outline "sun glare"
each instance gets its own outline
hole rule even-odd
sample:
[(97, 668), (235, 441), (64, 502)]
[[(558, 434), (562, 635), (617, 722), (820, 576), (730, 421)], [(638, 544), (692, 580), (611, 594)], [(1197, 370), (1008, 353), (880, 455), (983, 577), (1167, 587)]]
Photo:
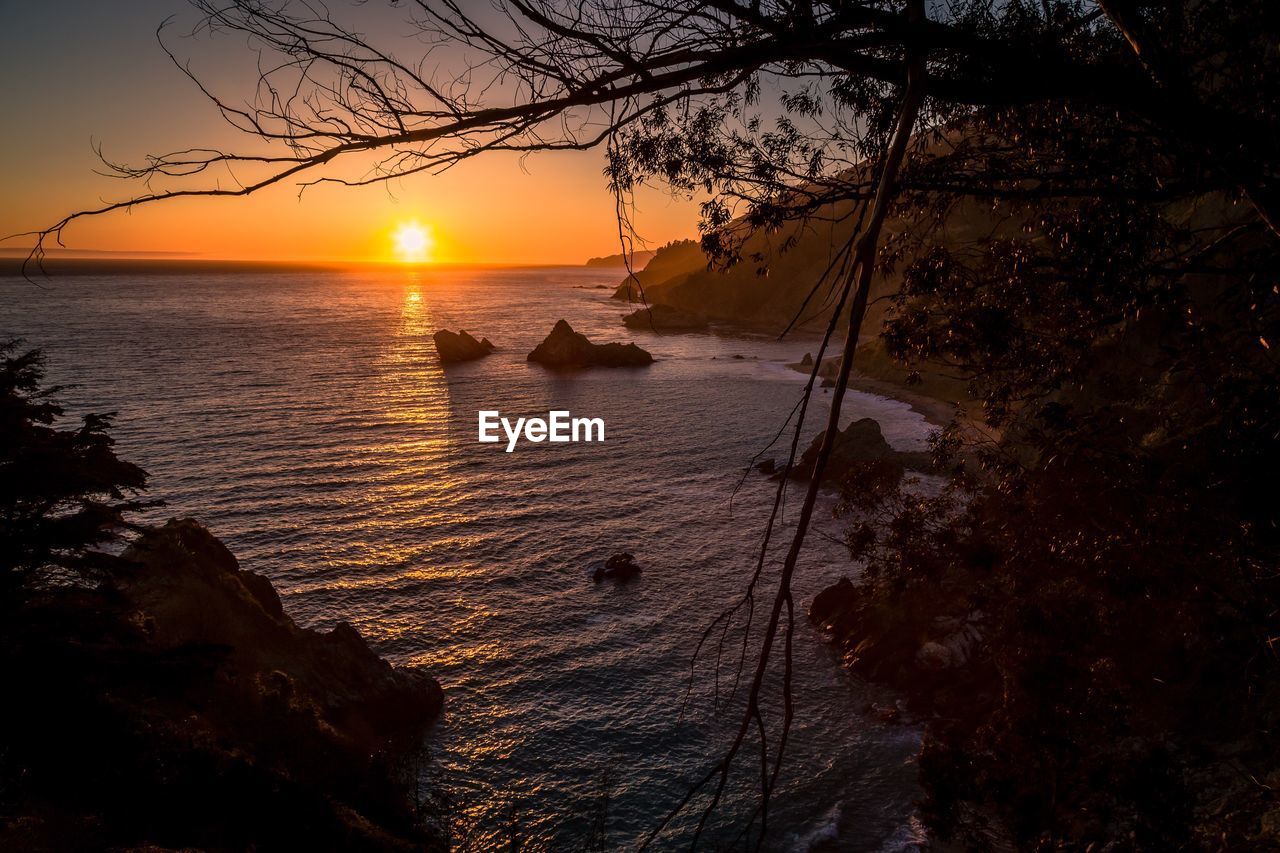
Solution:
[(393, 235), (396, 256), (402, 263), (423, 263), (431, 260), (431, 252), (434, 247), (434, 242), (427, 228), (415, 222), (407, 222), (401, 224), (396, 230)]

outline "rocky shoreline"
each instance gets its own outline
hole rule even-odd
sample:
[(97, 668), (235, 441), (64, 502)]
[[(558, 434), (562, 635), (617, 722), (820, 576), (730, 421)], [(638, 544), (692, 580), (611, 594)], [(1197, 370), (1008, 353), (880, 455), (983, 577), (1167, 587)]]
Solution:
[[(895, 382), (866, 375), (859, 372), (857, 359), (850, 377), (850, 388), (900, 401), (908, 405), (928, 422), (936, 426), (945, 427), (957, 416), (957, 405), (954, 401), (924, 394), (901, 382)], [(839, 367), (840, 357), (825, 357), (817, 375), (824, 381), (819, 385), (826, 389), (832, 386)], [(808, 376), (813, 368), (811, 355), (807, 354), (804, 360), (786, 365), (791, 369)]]
[(124, 553), (125, 567), (102, 587), (52, 587), (11, 608), (0, 631), (9, 689), (22, 703), (3, 703), (5, 818), (0, 824), (0, 847), (7, 849), (86, 849), (122, 848), (442, 850), (441, 838), (424, 820), (416, 794), (416, 755), (424, 731), (442, 712), (441, 686), (423, 672), (393, 667), (375, 654), (352, 626), (342, 623), (327, 633), (301, 628), (288, 616), (268, 579), (242, 569), (227, 548), (195, 520), (178, 518), (141, 534)]
[[(962, 404), (967, 402), (961, 382), (946, 382), (939, 387), (927, 382), (917, 388), (895, 377), (873, 375), (859, 367), (870, 367), (868, 363), (874, 356), (872, 342), (866, 341), (860, 344), (850, 382), (853, 389), (904, 402), (933, 425), (944, 428), (957, 420), (967, 429), (988, 431), (986, 427), (965, 412)], [(777, 333), (776, 324), (764, 321), (752, 322), (739, 318), (720, 318), (687, 310), (662, 303), (656, 303), (651, 306), (639, 308), (623, 318), (625, 327), (645, 331), (676, 331), (688, 333), (710, 333), (710, 323), (718, 322), (729, 328), (753, 332)], [(840, 362), (839, 356), (827, 356), (819, 369), (820, 387), (831, 388)], [(812, 371), (812, 356), (807, 353), (804, 360), (787, 364), (789, 368), (807, 376)], [(610, 298), (626, 301), (628, 283), (624, 281)], [(885, 373), (883, 365), (877, 365), (880, 373)]]

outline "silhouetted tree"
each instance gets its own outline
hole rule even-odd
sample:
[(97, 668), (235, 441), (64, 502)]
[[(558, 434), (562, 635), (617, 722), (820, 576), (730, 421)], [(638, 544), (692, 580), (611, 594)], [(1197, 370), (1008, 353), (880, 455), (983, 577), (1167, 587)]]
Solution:
[(38, 350), (18, 352), (18, 341), (0, 344), (0, 560), (6, 593), (39, 573), (47, 576), (59, 569), (86, 576), (107, 569), (114, 559), (100, 548), (116, 540), (127, 525), (126, 515), (147, 505), (133, 497), (146, 486), (145, 471), (116, 457), (108, 430), (112, 422), (109, 414), (86, 414), (78, 426), (60, 426), (64, 411), (55, 399), (60, 387), (43, 387), (43, 356)]

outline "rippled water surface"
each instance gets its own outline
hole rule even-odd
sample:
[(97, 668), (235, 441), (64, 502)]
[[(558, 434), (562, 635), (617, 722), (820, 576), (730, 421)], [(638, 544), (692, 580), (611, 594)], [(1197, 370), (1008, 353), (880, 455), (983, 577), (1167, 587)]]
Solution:
[[(798, 399), (803, 379), (784, 367), (815, 344), (730, 334), (662, 336), (623, 328), (620, 304), (607, 299), (614, 272), (572, 269), (306, 272), (65, 277), (37, 288), (16, 278), (0, 279), (0, 331), (47, 350), (51, 380), (79, 384), (63, 394), (73, 412), (116, 410), (120, 452), (150, 471), (153, 495), (168, 501), (161, 514), (197, 516), (229, 544), (245, 567), (270, 576), (297, 621), (321, 629), (348, 620), (388, 659), (427, 667), (446, 686), (446, 714), (430, 736), (434, 770), (472, 821), (482, 850), (502, 846), (513, 822), (527, 849), (570, 849), (584, 837), (608, 788), (608, 842), (622, 850), (633, 845), (676, 801), (723, 744), (736, 718), (711, 714), (712, 672), (700, 667), (684, 718), (680, 716), (692, 652), (703, 627), (741, 592), (769, 509), (774, 484), (753, 473), (731, 503), (733, 487), (751, 457), (768, 443)], [(860, 713), (875, 693), (847, 676), (807, 622), (797, 626), (797, 720), (771, 822), (774, 849), (901, 850), (912, 846), (916, 735)], [(561, 317), (596, 341), (635, 340), (658, 359), (650, 368), (553, 373), (524, 359)], [(521, 444), (513, 454), (475, 440), (480, 408), (523, 417), (558, 409), (606, 420), (602, 444)], [(929, 430), (921, 418), (899, 402), (851, 393), (847, 417), (874, 416), (900, 449), (921, 448)], [(798, 603), (852, 568), (829, 538), (840, 530), (826, 512), (801, 564)], [(441, 326), (490, 337), (500, 349), (484, 361), (441, 368), (429, 335)], [(588, 567), (618, 550), (635, 554), (645, 574), (629, 586), (592, 583)], [(747, 786), (732, 786), (723, 816), (733, 825), (755, 806)], [(657, 847), (681, 847), (678, 830)]]

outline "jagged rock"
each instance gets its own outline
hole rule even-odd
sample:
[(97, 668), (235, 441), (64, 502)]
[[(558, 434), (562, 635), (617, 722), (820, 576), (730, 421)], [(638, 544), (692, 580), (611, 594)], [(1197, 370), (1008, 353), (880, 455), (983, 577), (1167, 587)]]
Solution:
[[(932, 457), (927, 452), (906, 452), (894, 450), (884, 438), (879, 423), (871, 418), (862, 418), (851, 423), (839, 434), (825, 470), (823, 480), (825, 485), (836, 486), (853, 471), (865, 469), (869, 465), (887, 476), (901, 478), (907, 468), (928, 472), (932, 467)], [(816, 464), (825, 431), (817, 436), (791, 469), (790, 478), (808, 481)]]
[(838, 616), (852, 608), (856, 598), (856, 589), (847, 577), (842, 577), (838, 582), (818, 593), (811, 604), (809, 613), (811, 620), (817, 623), (827, 630), (831, 630), (834, 621)]
[(709, 326), (706, 316), (682, 310), (665, 304), (655, 304), (645, 308), (641, 308), (624, 317), (624, 324), (629, 328), (639, 330), (677, 331), (682, 330), (704, 330)]
[(139, 537), (123, 555), (138, 567), (122, 575), (117, 586), (126, 599), (145, 619), (152, 641), (160, 648), (214, 646), (229, 649), (228, 664), (244, 679), (284, 671), (295, 692), (341, 735), (359, 744), (430, 723), (440, 711), (443, 697), (438, 683), (415, 670), (396, 670), (375, 654), (352, 626), (341, 622), (328, 634), (298, 627), (285, 612), (273, 587), (265, 577), (241, 569), (232, 553), (202, 525), (191, 519), (176, 519)]
[[(825, 388), (835, 387), (842, 360), (840, 356), (824, 358), (816, 367), (817, 377), (822, 380), (820, 387)], [(789, 363), (788, 367), (799, 372), (807, 374), (814, 372), (815, 364), (815, 359), (812, 353), (806, 353), (800, 362)]]
[(461, 329), (457, 334), (443, 329), (436, 332), (433, 337), (438, 354), (442, 363), (454, 363), (479, 359), (491, 353), (495, 347), (487, 338), (477, 340), (465, 331)]
[(627, 344), (611, 343), (601, 345), (593, 344), (583, 335), (574, 331), (566, 321), (561, 319), (556, 324), (548, 337), (528, 355), (527, 360), (552, 367), (579, 367), (594, 366), (617, 367), (646, 366), (654, 362), (651, 354), (632, 343)]
[(616, 287), (611, 297), (613, 299), (633, 303), (642, 302), (643, 298), (641, 288), (632, 277), (624, 281)]
[[(898, 467), (900, 476), (903, 465), (897, 458), (897, 454), (884, 438), (879, 423), (871, 418), (862, 418), (851, 423), (838, 435), (824, 474), (824, 483), (837, 484), (856, 466), (872, 462)], [(792, 468), (791, 478), (805, 480), (810, 479), (826, 431), (817, 436)]]
[(350, 625), (341, 624), (328, 633), (300, 628), (289, 618), (268, 579), (242, 569), (226, 547), (195, 521), (183, 518), (142, 533), (100, 585), (54, 587), (8, 606), (0, 630), (0, 660), (8, 691), (23, 701), (5, 703), (5, 768), (21, 770), (21, 787), (6, 791), (6, 819), (0, 822), (0, 849), (60, 850), (249, 849), (444, 850), (435, 830), (421, 822), (408, 775), (424, 727), (441, 712), (441, 688), (422, 672), (395, 668), (379, 658)]
[(835, 380), (839, 373), (843, 362), (843, 358), (839, 356), (824, 359), (819, 368), (819, 375), (831, 381), (834, 386)]
[(635, 563), (633, 555), (623, 552), (614, 555), (608, 558), (603, 566), (597, 567), (593, 573), (594, 580), (599, 582), (605, 579), (612, 579), (622, 581), (630, 580), (642, 573), (639, 565)]
[(761, 461), (755, 465), (755, 469), (766, 476), (773, 476), (776, 472), (776, 462), (772, 457)]

